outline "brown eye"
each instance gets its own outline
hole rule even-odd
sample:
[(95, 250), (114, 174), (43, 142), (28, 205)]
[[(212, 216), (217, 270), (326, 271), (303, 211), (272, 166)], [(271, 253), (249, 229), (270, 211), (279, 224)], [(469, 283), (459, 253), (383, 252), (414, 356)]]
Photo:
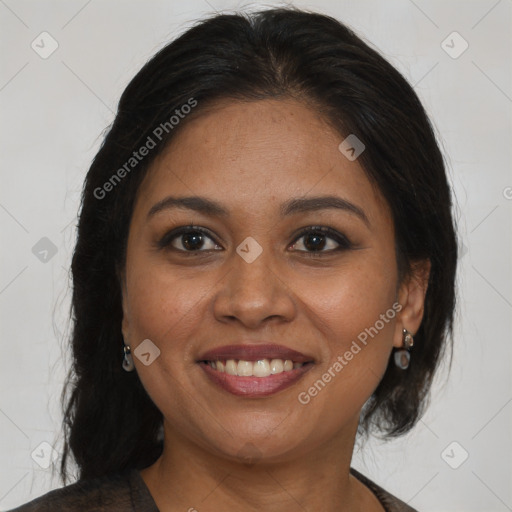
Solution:
[(210, 250), (219, 250), (221, 248), (203, 228), (192, 226), (184, 226), (167, 233), (157, 244), (159, 248), (171, 248), (183, 252), (202, 252)]
[[(351, 244), (345, 236), (329, 227), (311, 227), (302, 231), (292, 246), (292, 247), (300, 252), (309, 252), (313, 253), (326, 252), (331, 252), (350, 248)], [(299, 241), (305, 239), (301, 242)]]
[(204, 243), (204, 235), (201, 233), (193, 232), (181, 234), (178, 240), (181, 238), (181, 242), (182, 246), (188, 250), (192, 250), (201, 249)]

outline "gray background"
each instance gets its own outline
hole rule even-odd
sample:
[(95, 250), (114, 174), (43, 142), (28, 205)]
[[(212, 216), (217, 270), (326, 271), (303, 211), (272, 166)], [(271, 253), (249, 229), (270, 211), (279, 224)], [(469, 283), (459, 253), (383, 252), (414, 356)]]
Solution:
[[(103, 130), (112, 122), (119, 96), (130, 79), (154, 52), (205, 14), (241, 8), (277, 5), (215, 0), (193, 0), (184, 4), (168, 1), (28, 1), (0, 0), (1, 67), (0, 71), (1, 147), (0, 225), (1, 229), (0, 303), (0, 510), (8, 509), (62, 485), (52, 471), (51, 461), (61, 450), (59, 397), (69, 360), (66, 342), (69, 331), (69, 265), (73, 246), (80, 191), (86, 171), (101, 142)], [(294, 2), (295, 5), (326, 12), (349, 24), (367, 41), (376, 46), (412, 83), (436, 125), (445, 154), (458, 205), (456, 211), (463, 248), (459, 277), (459, 303), (453, 366), (448, 379), (446, 368), (436, 379), (431, 407), (411, 434), (389, 444), (373, 441), (354, 454), (353, 466), (421, 511), (512, 511), (512, 342), (511, 215), (512, 205), (511, 144), (511, 27), (512, 0), (448, 1), (406, 0), (380, 1), (332, 1)], [(58, 44), (57, 50), (44, 60), (39, 53), (51, 49), (51, 38), (39, 35), (46, 30)], [(469, 46), (461, 55), (465, 40)]]

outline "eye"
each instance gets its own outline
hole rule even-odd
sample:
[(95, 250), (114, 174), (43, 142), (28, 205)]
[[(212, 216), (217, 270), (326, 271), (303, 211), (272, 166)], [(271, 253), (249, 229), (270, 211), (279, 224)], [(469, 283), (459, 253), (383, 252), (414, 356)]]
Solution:
[(183, 252), (203, 252), (211, 250), (217, 250), (222, 249), (213, 239), (206, 229), (191, 225), (189, 226), (183, 226), (167, 233), (157, 242), (157, 246), (162, 249), (171, 247), (173, 249)]
[[(324, 252), (330, 253), (336, 251), (345, 250), (351, 248), (351, 243), (346, 237), (332, 228), (320, 226), (311, 226), (301, 231), (299, 235), (291, 247), (301, 252), (312, 253), (312, 254)], [(300, 241), (303, 237), (305, 241)], [(303, 246), (305, 250), (301, 249)]]
[[(352, 245), (346, 236), (329, 227), (319, 226), (312, 226), (302, 230), (295, 239), (294, 243), (290, 247), (298, 251), (313, 256), (319, 253), (330, 253), (338, 251), (350, 249)], [(156, 244), (158, 248), (162, 249), (166, 248), (185, 253), (202, 252), (222, 250), (221, 246), (217, 244), (207, 230), (198, 226), (190, 225), (180, 227), (165, 234)], [(304, 238), (304, 242), (300, 240)]]

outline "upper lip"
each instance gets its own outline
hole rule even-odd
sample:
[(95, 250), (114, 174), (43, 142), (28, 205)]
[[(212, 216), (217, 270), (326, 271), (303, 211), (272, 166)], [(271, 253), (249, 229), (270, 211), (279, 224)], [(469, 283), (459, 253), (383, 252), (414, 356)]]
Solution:
[(301, 363), (312, 362), (313, 358), (302, 353), (281, 345), (269, 343), (260, 343), (256, 344), (253, 343), (249, 344), (236, 344), (221, 346), (204, 352), (198, 359), (198, 361), (206, 361), (227, 360), (232, 359), (237, 360), (256, 361), (264, 359), (277, 359), (290, 360)]

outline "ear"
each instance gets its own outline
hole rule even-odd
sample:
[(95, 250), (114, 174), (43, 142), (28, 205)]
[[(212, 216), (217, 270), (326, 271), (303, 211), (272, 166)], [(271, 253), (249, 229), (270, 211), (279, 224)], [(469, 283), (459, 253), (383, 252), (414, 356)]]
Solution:
[(407, 329), (414, 337), (420, 326), (423, 318), (425, 297), (427, 291), (431, 267), (431, 263), (429, 259), (413, 262), (411, 271), (409, 275), (405, 277), (399, 287), (398, 296), (398, 301), (402, 308), (397, 316), (393, 345), (398, 348), (403, 346), (403, 339), (402, 330)]
[(123, 313), (122, 324), (122, 334), (126, 344), (129, 344), (129, 327), (127, 299), (127, 294), (125, 274), (124, 270), (120, 270), (116, 265), (116, 273), (121, 292), (122, 308)]

